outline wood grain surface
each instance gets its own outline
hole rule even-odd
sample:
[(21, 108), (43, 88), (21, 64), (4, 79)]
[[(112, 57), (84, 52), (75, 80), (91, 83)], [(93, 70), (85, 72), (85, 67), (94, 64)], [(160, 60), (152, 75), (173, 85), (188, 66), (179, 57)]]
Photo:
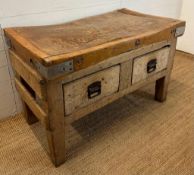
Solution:
[(34, 113), (38, 119), (42, 122), (43, 125), (46, 125), (47, 124), (46, 119), (47, 115), (43, 109), (39, 106), (31, 95), (26, 89), (20, 82), (16, 77), (15, 79), (15, 84), (18, 91), (21, 96), (21, 97), (28, 106)]
[[(119, 89), (120, 66), (116, 64), (116, 66), (111, 67), (93, 74), (69, 83), (63, 86), (64, 94), (64, 102), (65, 114), (68, 115), (78, 109), (86, 106), (90, 104), (95, 104), (95, 102), (106, 97), (106, 96), (110, 96), (118, 91)], [(101, 93), (97, 96), (93, 98), (88, 98), (88, 86), (97, 81), (101, 82)]]
[(164, 103), (159, 103), (153, 100), (154, 92), (154, 83), (139, 90), (77, 121), (72, 123), (66, 123), (66, 134), (65, 138), (67, 145), (68, 159), (65, 164), (56, 169), (52, 164), (45, 150), (49, 150), (46, 141), (45, 132), (39, 123), (29, 126), (25, 121), (23, 116), (19, 115), (13, 118), (0, 122), (0, 174), (7, 175), (24, 175), (28, 174), (41, 175), (49, 174), (52, 175), (59, 175), (63, 174), (68, 175), (119, 175), (193, 175), (194, 171), (194, 107), (194, 76), (194, 57), (179, 52), (176, 57), (169, 88), (168, 100)]
[(44, 82), (44, 80), (39, 73), (30, 67), (29, 65), (22, 61), (23, 60), (14, 53), (15, 52), (9, 51), (10, 58), (13, 69), (15, 71), (27, 82), (28, 82), (29, 85), (41, 99), (45, 99), (45, 88), (42, 82)]
[[(92, 59), (93, 59), (94, 63), (100, 60), (114, 56), (134, 48), (160, 41), (168, 40), (174, 35), (173, 31), (179, 26), (184, 26), (185, 22), (177, 20), (146, 15), (124, 9), (92, 17), (90, 17), (75, 21), (63, 24), (46, 26), (24, 27), (9, 28), (5, 29), (6, 36), (11, 39), (12, 44), (15, 50), (23, 56), (27, 54), (33, 58), (39, 60), (42, 64), (49, 65), (56, 64), (81, 55), (86, 59), (85, 64), (81, 67), (87, 66)], [(87, 58), (95, 53), (98, 58)], [(74, 69), (80, 69), (77, 64)]]

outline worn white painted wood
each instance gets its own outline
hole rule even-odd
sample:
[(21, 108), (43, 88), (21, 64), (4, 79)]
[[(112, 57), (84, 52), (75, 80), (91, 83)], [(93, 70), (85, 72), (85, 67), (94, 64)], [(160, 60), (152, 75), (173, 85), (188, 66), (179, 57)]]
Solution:
[[(108, 96), (118, 91), (119, 85), (119, 77), (120, 67), (121, 66), (117, 65), (94, 74), (85, 77), (70, 83), (64, 85), (64, 96), (65, 102), (64, 100), (65, 110), (65, 114), (68, 115), (72, 113), (75, 110), (93, 103), (104, 97)], [(101, 84), (101, 94), (92, 98), (88, 98), (88, 86), (95, 82), (100, 80)]]
[[(170, 52), (170, 47), (167, 47), (162, 49), (148, 54), (134, 59), (133, 68), (132, 84), (133, 84), (145, 79), (150, 76), (158, 72), (167, 68), (169, 54)], [(157, 61), (156, 70), (150, 73), (147, 73), (147, 65), (149, 61), (154, 60), (152, 59), (156, 59)]]
[(105, 97), (99, 101), (97, 101), (93, 104), (91, 104), (83, 108), (78, 109), (78, 110), (71, 114), (67, 116), (66, 115), (66, 119), (69, 123), (79, 119), (82, 117), (99, 109), (116, 100), (124, 96), (125, 95), (130, 93), (144, 86), (145, 86), (146, 82), (148, 84), (157, 80), (158, 79), (167, 75), (167, 71), (165, 70), (162, 71), (157, 73), (152, 76), (149, 77), (145, 80), (141, 81), (138, 83), (132, 86), (112, 95)]
[[(145, 13), (162, 16), (170, 17), (175, 18), (179, 18), (180, 16), (181, 9), (182, 5), (182, 0), (146, 0), (122, 0), (122, 7), (126, 7), (131, 9)], [(192, 1), (194, 0), (190, 0)]]

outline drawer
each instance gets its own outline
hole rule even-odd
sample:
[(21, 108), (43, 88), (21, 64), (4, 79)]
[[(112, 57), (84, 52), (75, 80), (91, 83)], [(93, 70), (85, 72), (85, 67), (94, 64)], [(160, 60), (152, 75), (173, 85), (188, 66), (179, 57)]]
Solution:
[(121, 66), (117, 65), (95, 73), (80, 79), (74, 81), (64, 85), (63, 87), (64, 93), (64, 100), (65, 114), (67, 115), (71, 114), (75, 110), (93, 103), (102, 98), (106, 96), (108, 96), (117, 92), (119, 87), (119, 81), (120, 67)]
[(134, 84), (142, 80), (143, 80), (152, 75), (167, 68), (169, 54), (170, 52), (170, 47), (165, 47), (161, 49), (147, 54), (143, 56), (135, 58), (133, 61), (133, 69), (132, 80), (132, 84)]

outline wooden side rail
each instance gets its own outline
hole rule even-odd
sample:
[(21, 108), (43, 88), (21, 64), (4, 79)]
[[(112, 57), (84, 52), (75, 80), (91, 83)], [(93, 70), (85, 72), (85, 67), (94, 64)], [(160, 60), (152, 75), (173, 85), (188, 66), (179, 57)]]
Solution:
[(41, 75), (36, 71), (32, 68), (26, 63), (17, 55), (13, 52), (14, 51), (9, 50), (9, 53), (12, 65), (17, 74), (23, 78), (35, 92), (37, 96), (41, 99), (45, 99), (46, 98), (45, 91), (45, 85), (44, 83), (45, 81)]
[(47, 119), (47, 114), (43, 110), (36, 102), (34, 98), (22, 84), (16, 77), (15, 79), (15, 84), (18, 91), (21, 96), (22, 100), (25, 101), (25, 102), (34, 114), (41, 122), (42, 123), (48, 127), (47, 122), (48, 124)]

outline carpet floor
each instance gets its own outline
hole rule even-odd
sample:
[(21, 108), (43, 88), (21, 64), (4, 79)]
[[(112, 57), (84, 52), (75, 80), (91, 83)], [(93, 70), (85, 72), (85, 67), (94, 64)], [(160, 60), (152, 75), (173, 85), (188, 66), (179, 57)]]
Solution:
[(0, 175), (26, 175), (30, 174), (37, 175), (96, 175), (194, 175), (194, 58), (190, 55), (181, 52), (177, 52), (171, 80), (168, 93), (168, 98), (166, 102), (160, 103), (153, 100), (154, 90), (154, 83), (126, 96), (107, 106), (71, 124), (67, 124), (66, 128), (67, 162), (57, 168), (52, 164), (47, 153), (48, 148), (43, 127), (38, 123), (29, 126), (25, 121), (21, 115), (16, 116), (0, 122)]

